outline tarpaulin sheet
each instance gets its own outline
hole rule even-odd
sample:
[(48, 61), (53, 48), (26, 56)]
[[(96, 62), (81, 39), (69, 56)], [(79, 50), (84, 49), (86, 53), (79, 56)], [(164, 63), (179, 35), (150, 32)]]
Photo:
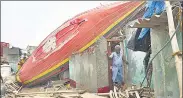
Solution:
[[(143, 18), (152, 18), (150, 17), (154, 14), (158, 15), (162, 13), (163, 12), (165, 8), (165, 4), (164, 1), (148, 1), (147, 5), (146, 6), (146, 10), (143, 16)], [(139, 39), (141, 39), (147, 34), (150, 29), (148, 28), (143, 28), (138, 38)]]
[(150, 31), (149, 29), (148, 34), (144, 35), (146, 36), (144, 37), (140, 40), (138, 40), (138, 37), (142, 29), (143, 28), (138, 28), (136, 32), (137, 33), (134, 33), (128, 42), (127, 47), (128, 48), (134, 51), (138, 51), (147, 52), (148, 51), (151, 44), (150, 37)]
[(162, 13), (165, 7), (165, 5), (164, 1), (148, 1), (147, 5), (146, 6), (146, 10), (143, 16), (143, 18), (150, 18), (154, 13), (158, 15)]
[[(129, 62), (127, 70), (127, 75), (126, 77), (128, 78), (123, 77), (127, 80), (125, 82), (130, 85), (132, 84), (136, 85), (140, 85), (140, 81), (141, 83), (142, 81), (145, 76), (145, 72), (143, 64), (143, 60), (145, 56), (145, 52), (135, 51), (130, 50), (132, 49), (126, 48), (128, 43), (123, 45), (125, 46), (123, 47), (126, 47), (124, 52), (126, 54), (126, 58), (128, 61)], [(126, 39), (124, 40), (127, 42), (129, 42), (129, 41), (132, 37), (133, 36), (135, 37), (134, 31), (136, 31), (136, 28), (128, 28), (128, 25), (125, 30)], [(126, 24), (129, 25), (134, 23), (132, 22), (128, 23), (130, 24)], [(146, 82), (145, 80), (144, 87)]]

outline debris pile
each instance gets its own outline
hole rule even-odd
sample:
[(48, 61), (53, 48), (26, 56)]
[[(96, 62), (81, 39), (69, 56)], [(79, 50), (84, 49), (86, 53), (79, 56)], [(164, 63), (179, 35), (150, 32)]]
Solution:
[(4, 98), (106, 98), (106, 97), (95, 95), (97, 94), (90, 93), (85, 90), (75, 89), (77, 88), (71, 88), (68, 83), (68, 81), (49, 81), (47, 85), (46, 83), (46, 86), (38, 86), (30, 88), (23, 88), (18, 86), (17, 84), (10, 80), (9, 80), (4, 83), (5, 87), (6, 94), (5, 94)]
[(21, 87), (17, 84), (15, 83), (14, 79), (11, 78), (13, 77), (8, 77), (4, 79), (4, 83), (2, 84), (4, 87), (5, 96), (3, 97), (8, 98), (15, 98), (15, 94), (16, 94), (22, 89), (22, 85)]
[(66, 81), (50, 81), (44, 86), (35, 87), (29, 88), (23, 88), (17, 85), (17, 84), (10, 80), (8, 80), (4, 83), (6, 91), (5, 98), (153, 98), (154, 94), (154, 91), (151, 89), (147, 87), (138, 87), (134, 85), (123, 89), (120, 87), (116, 86), (115, 85), (113, 90), (109, 90), (111, 91), (108, 93), (91, 93), (85, 90), (81, 90), (76, 88), (71, 88), (68, 83), (70, 82)]
[(144, 87), (140, 88), (140, 87), (138, 88), (135, 86), (128, 87), (127, 89), (123, 90), (122, 89), (115, 86), (113, 87), (115, 88), (108, 93), (104, 93), (100, 94), (97, 95), (104, 96), (108, 96), (110, 98), (154, 98), (154, 90), (153, 90), (150, 88)]

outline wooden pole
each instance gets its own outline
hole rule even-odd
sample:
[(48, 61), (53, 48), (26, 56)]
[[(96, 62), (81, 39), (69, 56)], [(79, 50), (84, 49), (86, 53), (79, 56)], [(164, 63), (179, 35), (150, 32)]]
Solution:
[[(167, 14), (168, 21), (169, 31), (169, 36), (171, 37), (175, 31), (175, 29), (173, 17), (172, 10), (172, 6), (171, 6), (169, 1), (165, 1)], [(177, 72), (178, 80), (179, 84), (180, 98), (182, 98), (182, 61), (181, 57), (180, 57), (177, 55), (175, 55), (175, 64)], [(171, 42), (173, 53), (175, 53), (179, 51), (178, 42), (177, 43), (176, 33), (175, 35), (172, 39)]]

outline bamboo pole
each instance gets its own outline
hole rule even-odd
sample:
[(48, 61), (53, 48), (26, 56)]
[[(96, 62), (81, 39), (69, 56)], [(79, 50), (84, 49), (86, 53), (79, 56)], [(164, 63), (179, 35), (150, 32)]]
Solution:
[[(171, 37), (175, 31), (175, 29), (173, 17), (172, 10), (172, 6), (171, 6), (169, 1), (165, 1), (167, 14), (168, 21), (169, 31), (169, 36)], [(175, 55), (175, 64), (177, 72), (179, 85), (180, 97), (181, 98), (182, 98), (182, 61), (181, 57), (180, 57), (177, 55)], [(171, 42), (173, 53), (175, 53), (179, 51), (178, 43), (177, 40), (176, 35), (172, 38)]]

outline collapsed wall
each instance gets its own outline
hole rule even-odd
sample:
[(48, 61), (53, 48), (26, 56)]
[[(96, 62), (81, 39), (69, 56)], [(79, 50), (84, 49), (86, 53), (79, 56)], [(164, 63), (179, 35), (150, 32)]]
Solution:
[(75, 83), (76, 88), (79, 88), (84, 89), (91, 92), (105, 92), (109, 91), (108, 69), (108, 59), (106, 54), (107, 48), (107, 43), (106, 39), (102, 37), (93, 45), (88, 48), (88, 49), (81, 53), (74, 54), (70, 57), (69, 64), (69, 69), (70, 79), (72, 79)]

